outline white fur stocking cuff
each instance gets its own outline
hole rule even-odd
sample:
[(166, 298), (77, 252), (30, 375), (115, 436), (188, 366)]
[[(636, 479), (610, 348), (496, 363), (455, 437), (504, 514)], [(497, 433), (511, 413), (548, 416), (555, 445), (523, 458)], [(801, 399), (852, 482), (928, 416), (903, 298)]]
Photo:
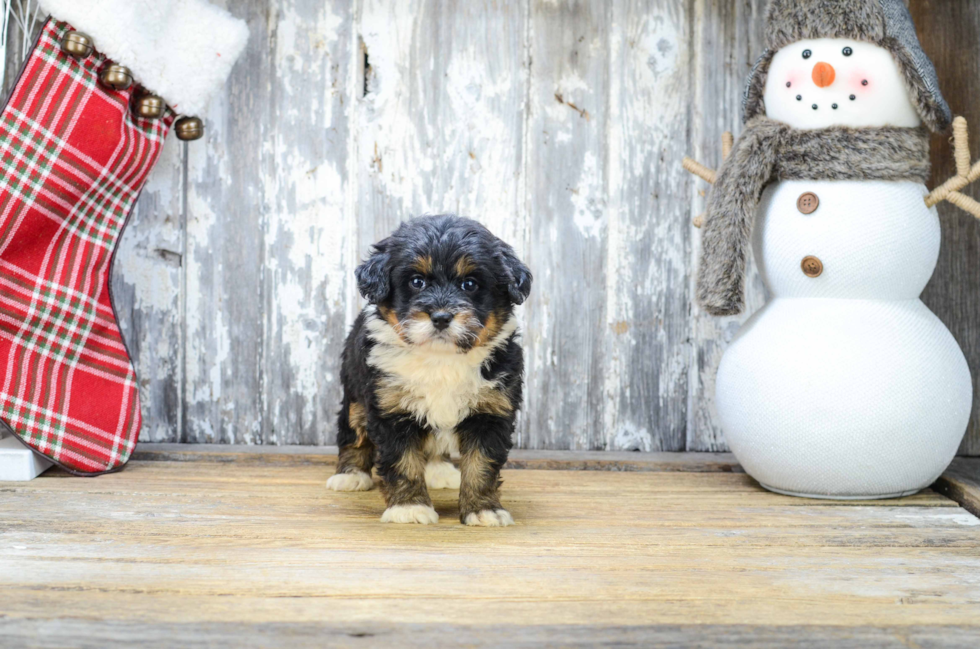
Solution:
[(41, 7), (55, 18), (92, 37), (96, 48), (115, 62), (130, 68), (138, 82), (150, 91), (163, 97), (176, 113), (199, 116), (203, 112), (209, 99), (225, 82), (248, 37), (248, 30), (244, 22), (204, 0), (39, 0)]

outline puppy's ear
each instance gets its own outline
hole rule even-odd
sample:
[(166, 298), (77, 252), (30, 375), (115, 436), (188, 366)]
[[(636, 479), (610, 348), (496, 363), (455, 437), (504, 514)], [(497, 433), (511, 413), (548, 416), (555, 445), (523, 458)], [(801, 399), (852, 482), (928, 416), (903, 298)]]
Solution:
[(502, 265), (506, 282), (508, 294), (513, 304), (518, 305), (523, 303), (530, 294), (533, 277), (527, 266), (520, 261), (512, 249), (508, 245), (502, 252), (498, 253), (498, 260)]
[(373, 304), (379, 304), (387, 298), (390, 292), (390, 268), (391, 258), (385, 242), (381, 242), (373, 247), (371, 256), (355, 270), (355, 274), (359, 290), (362, 296)]

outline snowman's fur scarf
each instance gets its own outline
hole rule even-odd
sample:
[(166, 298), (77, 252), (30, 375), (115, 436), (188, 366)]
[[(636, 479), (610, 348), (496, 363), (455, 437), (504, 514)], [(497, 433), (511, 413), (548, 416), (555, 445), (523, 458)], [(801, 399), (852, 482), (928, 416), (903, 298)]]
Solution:
[(885, 0), (770, 0), (767, 16), (767, 48), (756, 64), (746, 88), (743, 101), (743, 114), (745, 122), (766, 112), (763, 97), (770, 65), (776, 52), (787, 45), (805, 39), (844, 38), (873, 43), (889, 51), (896, 61), (904, 79), (907, 90), (923, 122), (934, 132), (944, 132), (951, 123), (952, 117), (949, 107), (939, 94), (937, 88), (931, 91), (923, 78), (923, 73), (934, 79), (935, 71), (923, 54), (918, 62), (912, 56), (909, 43), (904, 43), (894, 34), (888, 34), (891, 20), (893, 29), (909, 28), (908, 38), (914, 42), (914, 30), (904, 8), (886, 4)]
[(698, 301), (708, 313), (719, 316), (736, 315), (743, 309), (745, 268), (750, 246), (751, 231), (762, 192), (769, 183), (776, 180), (910, 180), (925, 183), (929, 175), (929, 136), (925, 128), (860, 128), (836, 127), (814, 130), (800, 130), (760, 115), (750, 121), (719, 172), (710, 197), (705, 221), (697, 289)]

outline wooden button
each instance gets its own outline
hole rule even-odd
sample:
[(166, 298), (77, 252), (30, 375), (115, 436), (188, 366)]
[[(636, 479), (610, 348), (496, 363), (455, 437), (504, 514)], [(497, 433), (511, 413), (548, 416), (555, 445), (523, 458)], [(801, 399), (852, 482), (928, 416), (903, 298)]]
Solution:
[(801, 263), (801, 267), (805, 275), (811, 278), (817, 278), (823, 273), (823, 264), (816, 256), (805, 256)]
[(798, 198), (797, 206), (800, 212), (806, 215), (814, 213), (818, 208), (820, 203), (819, 198), (817, 195), (811, 192), (806, 192)]

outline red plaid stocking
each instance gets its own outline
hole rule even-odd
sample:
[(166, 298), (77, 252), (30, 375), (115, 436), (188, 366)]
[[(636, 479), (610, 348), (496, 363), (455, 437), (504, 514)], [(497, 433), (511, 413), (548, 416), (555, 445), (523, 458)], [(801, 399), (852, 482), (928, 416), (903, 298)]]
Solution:
[(79, 61), (63, 53), (59, 44), (69, 25), (48, 21), (0, 117), (0, 399), (0, 419), (22, 442), (71, 471), (88, 474), (111, 471), (124, 465), (134, 449), (141, 421), (136, 377), (115, 317), (109, 280), (114, 251), (136, 198), (160, 153), (174, 116), (169, 110), (158, 120), (136, 118), (130, 104), (135, 87), (120, 92), (102, 86), (97, 76), (106, 59), (98, 52)]

